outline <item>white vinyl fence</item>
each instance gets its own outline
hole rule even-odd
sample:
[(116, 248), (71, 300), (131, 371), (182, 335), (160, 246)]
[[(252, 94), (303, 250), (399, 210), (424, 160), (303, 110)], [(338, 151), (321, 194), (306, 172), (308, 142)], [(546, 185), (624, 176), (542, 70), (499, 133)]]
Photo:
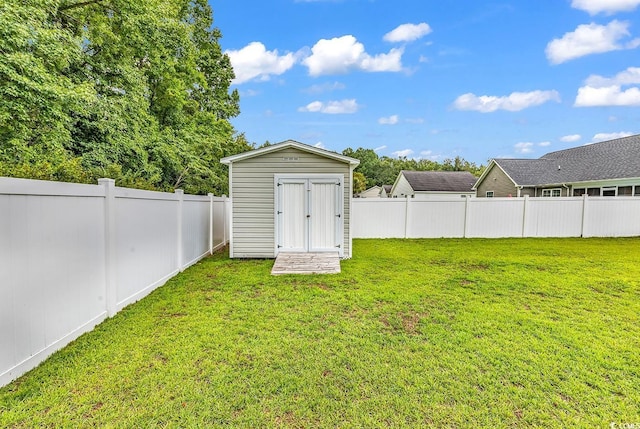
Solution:
[(489, 238), (512, 237), (607, 237), (640, 236), (640, 198), (636, 197), (583, 197), (546, 198), (455, 198), (444, 200), (386, 199), (352, 199), (352, 229), (354, 238), (459, 238), (466, 237)]
[(51, 354), (127, 305), (142, 298), (176, 274), (227, 243), (230, 205), (226, 197), (184, 195), (180, 189), (171, 194), (116, 187), (112, 179), (101, 179), (98, 185), (77, 184), (6, 178), (0, 178), (0, 386), (4, 385), (37, 365)]

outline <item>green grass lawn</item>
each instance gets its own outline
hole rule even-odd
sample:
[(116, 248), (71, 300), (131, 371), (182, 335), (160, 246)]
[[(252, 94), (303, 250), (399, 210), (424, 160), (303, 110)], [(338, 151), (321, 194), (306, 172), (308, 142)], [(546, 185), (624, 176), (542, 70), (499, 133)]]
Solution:
[(323, 276), (270, 276), (271, 260), (230, 260), (222, 253), (201, 261), (140, 302), (130, 306), (56, 354), (33, 371), (0, 390), (0, 427), (218, 427), (422, 427), (609, 427), (610, 423), (640, 423), (640, 239), (355, 240), (353, 259), (342, 262), (342, 274)]

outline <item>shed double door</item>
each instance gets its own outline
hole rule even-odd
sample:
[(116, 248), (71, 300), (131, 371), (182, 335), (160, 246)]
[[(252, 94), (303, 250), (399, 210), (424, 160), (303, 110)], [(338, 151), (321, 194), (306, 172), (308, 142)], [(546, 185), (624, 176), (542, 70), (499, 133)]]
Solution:
[(342, 199), (342, 182), (340, 177), (334, 178), (281, 178), (276, 181), (277, 192), (276, 229), (277, 252), (283, 251), (296, 252), (319, 252), (338, 251), (342, 256), (342, 232), (343, 228)]

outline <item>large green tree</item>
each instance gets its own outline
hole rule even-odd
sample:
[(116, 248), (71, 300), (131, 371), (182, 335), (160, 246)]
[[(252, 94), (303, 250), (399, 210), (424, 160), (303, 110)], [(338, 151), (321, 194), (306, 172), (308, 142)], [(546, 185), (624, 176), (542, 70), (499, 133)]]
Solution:
[(212, 11), (205, 0), (9, 0), (0, 6), (0, 166), (1, 175), (91, 182), (100, 177), (114, 177), (121, 185), (157, 189), (184, 188), (188, 193), (225, 192), (227, 172), (217, 163), (220, 157), (247, 150), (251, 147), (243, 136), (234, 130), (228, 119), (239, 114), (239, 96), (228, 88), (234, 76), (229, 59), (219, 47), (220, 31), (213, 27)]

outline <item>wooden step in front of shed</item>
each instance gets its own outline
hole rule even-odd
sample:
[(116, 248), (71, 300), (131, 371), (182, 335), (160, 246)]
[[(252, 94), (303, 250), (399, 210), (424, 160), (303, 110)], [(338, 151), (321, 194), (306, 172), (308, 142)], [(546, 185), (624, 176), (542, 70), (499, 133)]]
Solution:
[(307, 253), (280, 252), (277, 257), (271, 272), (272, 275), (295, 274), (335, 274), (341, 272), (339, 253), (335, 252)]

